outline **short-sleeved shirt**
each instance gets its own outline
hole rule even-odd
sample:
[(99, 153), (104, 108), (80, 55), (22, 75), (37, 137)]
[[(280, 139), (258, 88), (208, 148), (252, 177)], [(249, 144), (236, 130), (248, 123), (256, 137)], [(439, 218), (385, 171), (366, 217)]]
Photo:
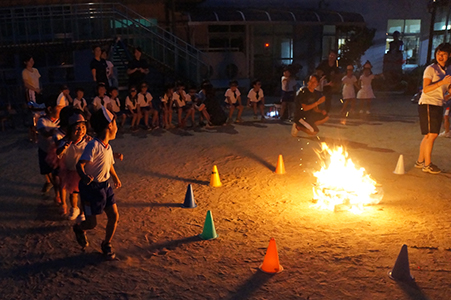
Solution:
[[(39, 118), (36, 127), (38, 131), (44, 131), (48, 133), (50, 133), (59, 127), (59, 119), (53, 120), (52, 120), (46, 116), (42, 116), (44, 117)], [(47, 152), (48, 152), (50, 147), (53, 142), (53, 139), (51, 135), (47, 137), (42, 135), (43, 134), (39, 134), (38, 137), (38, 146), (42, 151)]]
[(185, 91), (182, 91), (180, 95), (178, 92), (174, 92), (173, 95), (173, 100), (177, 105), (177, 107), (184, 107), (186, 104), (187, 95)]
[(161, 101), (163, 102), (161, 103), (168, 104), (172, 101), (173, 97), (172, 93), (169, 97), (166, 92), (164, 95), (165, 96), (163, 96)]
[[(447, 85), (441, 85), (441, 86), (427, 93), (423, 92), (420, 98), (419, 104), (428, 104), (438, 106), (442, 106), (443, 104), (444, 97), (448, 87)], [(423, 75), (423, 79), (427, 78), (430, 79), (432, 83), (442, 80), (445, 76), (450, 74), (449, 68), (442, 69), (438, 64), (430, 64), (425, 70)]]
[(251, 102), (259, 102), (262, 98), (263, 100), (264, 94), (262, 89), (261, 89), (257, 92), (253, 89), (251, 89), (246, 97), (249, 98)]
[(296, 80), (292, 77), (288, 77), (282, 76), (281, 79), (281, 83), (282, 91), (290, 92), (294, 92), (294, 88), (295, 88), (297, 84)]
[(130, 98), (130, 96), (127, 96), (125, 104), (127, 109), (132, 108), (130, 109), (134, 109), (133, 110), (137, 108), (138, 101), (137, 97), (133, 98)]
[(75, 98), (73, 104), (74, 108), (79, 108), (77, 109), (84, 110), (86, 108), (87, 104), (86, 100), (83, 98), (81, 99)]
[(351, 77), (345, 76), (342, 78), (343, 88), (342, 92), (343, 98), (344, 99), (350, 99), (355, 98), (355, 88), (354, 84), (357, 82), (357, 78), (353, 75)]
[(314, 103), (319, 100), (322, 96), (321, 92), (315, 90), (312, 92), (306, 87), (304, 87), (299, 90), (296, 95), (295, 101), (296, 107), (296, 112), (297, 116), (301, 116), (302, 117), (307, 115), (308, 113), (313, 111), (314, 110), (305, 111), (303, 110), (302, 105), (302, 104), (309, 105)]
[(94, 57), (90, 64), (90, 68), (91, 70), (95, 69), (96, 71), (96, 82), (98, 83), (102, 83), (108, 86), (107, 69), (107, 64), (105, 60), (104, 59), (96, 60)]
[(101, 141), (96, 138), (87, 144), (79, 160), (89, 161), (85, 166), (85, 174), (92, 176), (95, 182), (103, 182), (107, 181), (110, 177), (110, 170), (115, 162), (114, 160), (112, 148), (110, 144), (106, 145)]
[(39, 79), (41, 76), (39, 72), (36, 68), (32, 68), (32, 69), (31, 73), (29, 70), (25, 69), (22, 72), (22, 76), (24, 83), (25, 83), (34, 88), (39, 88)]
[(230, 89), (227, 89), (224, 96), (226, 97), (225, 102), (229, 102), (227, 101), (227, 97), (229, 97), (231, 103), (233, 104), (237, 102), (238, 96), (239, 98), (241, 94), (238, 88), (237, 90), (236, 88), (235, 92)]
[(141, 107), (146, 107), (150, 106), (151, 102), (153, 98), (151, 94), (148, 92), (147, 91), (145, 95), (144, 95), (141, 93), (138, 94), (138, 103), (140, 106)]
[[(62, 158), (64, 160), (64, 164), (67, 170), (76, 171), (76, 165), (83, 152), (88, 143), (88, 142), (85, 136), (81, 140), (75, 143), (72, 143), (68, 146), (63, 155)], [(66, 139), (62, 139), (59, 143), (58, 147), (61, 147), (68, 142)]]
[[(137, 85), (141, 84), (144, 80), (146, 76), (147, 75), (139, 71), (137, 71), (129, 75), (129, 84), (132, 85)], [(128, 67), (131, 70), (137, 68), (147, 69), (149, 68), (148, 64), (146, 60), (142, 58), (139, 61), (135, 58), (129, 62)]]
[(64, 94), (64, 93), (61, 92), (58, 97), (57, 100), (57, 106), (59, 106), (64, 107), (69, 106), (70, 103), (69, 102), (67, 98)]
[(112, 108), (113, 112), (116, 113), (120, 112), (121, 110), (121, 106), (120, 99), (116, 97), (115, 99), (111, 99), (110, 97), (110, 101)]
[(95, 97), (93, 101), (93, 106), (94, 104), (95, 109), (100, 109), (102, 105), (103, 106), (106, 108), (111, 101), (111, 99), (107, 96), (106, 95), (102, 97), (102, 98), (98, 96)]

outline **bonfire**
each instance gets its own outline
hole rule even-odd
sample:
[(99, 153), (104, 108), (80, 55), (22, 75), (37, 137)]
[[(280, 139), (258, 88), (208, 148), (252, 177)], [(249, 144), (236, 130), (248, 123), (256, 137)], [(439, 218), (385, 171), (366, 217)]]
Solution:
[(367, 174), (364, 168), (357, 168), (350, 158), (348, 158), (348, 154), (342, 146), (331, 149), (325, 143), (321, 143), (321, 150), (317, 152), (319, 156), (322, 165), (320, 171), (313, 173), (317, 180), (313, 187), (313, 199), (316, 207), (335, 211), (348, 210), (355, 213), (361, 213), (365, 206), (378, 204), (382, 200), (383, 194), (382, 188), (377, 183), (369, 174)]

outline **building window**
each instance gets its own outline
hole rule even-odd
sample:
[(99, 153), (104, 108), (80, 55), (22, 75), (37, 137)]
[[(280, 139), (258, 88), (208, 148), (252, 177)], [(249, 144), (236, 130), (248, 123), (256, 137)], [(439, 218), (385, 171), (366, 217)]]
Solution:
[(390, 48), (390, 44), (393, 40), (393, 34), (396, 30), (401, 34), (400, 38), (403, 42), (403, 51), (403, 57), (406, 63), (402, 65), (404, 69), (409, 69), (414, 68), (418, 66), (419, 56), (420, 43), (421, 19), (389, 19), (387, 24), (386, 43), (386, 54)]
[(208, 25), (209, 39), (209, 46), (207, 51), (230, 52), (244, 52), (244, 46), (246, 30), (244, 25)]

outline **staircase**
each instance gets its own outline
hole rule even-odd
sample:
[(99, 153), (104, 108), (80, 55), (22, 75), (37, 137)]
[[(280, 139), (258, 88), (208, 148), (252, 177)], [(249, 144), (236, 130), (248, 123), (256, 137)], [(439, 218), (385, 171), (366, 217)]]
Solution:
[(64, 46), (82, 44), (88, 45), (113, 42), (119, 37), (122, 45), (114, 44), (113, 64), (118, 67), (120, 83), (124, 83), (124, 73), (126, 69), (126, 63), (130, 57), (127, 48), (140, 46), (143, 50), (143, 54), (154, 69), (165, 74), (170, 74), (177, 78), (199, 83), (206, 74), (208, 67), (203, 61), (203, 53), (176, 36), (151, 22), (142, 16), (123, 5), (118, 3), (88, 3), (82, 4), (19, 7), (5, 8), (0, 8), (0, 48), (16, 48), (54, 45), (55, 46)]

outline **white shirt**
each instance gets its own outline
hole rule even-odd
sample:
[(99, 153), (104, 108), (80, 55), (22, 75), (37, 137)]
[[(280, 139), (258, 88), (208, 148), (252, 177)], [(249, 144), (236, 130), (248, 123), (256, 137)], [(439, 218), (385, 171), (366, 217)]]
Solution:
[(291, 77), (288, 77), (282, 76), (281, 81), (281, 86), (283, 91), (290, 92), (294, 92), (294, 88), (296, 87), (297, 83), (295, 79)]
[(146, 107), (150, 105), (153, 98), (151, 94), (148, 92), (146, 92), (146, 95), (144, 95), (141, 93), (138, 94), (138, 103), (140, 106), (141, 107)]
[[(77, 143), (71, 143), (66, 149), (62, 156), (62, 158), (64, 161), (65, 166), (67, 170), (76, 171), (76, 165), (78, 161), (83, 153), (88, 143), (88, 142), (85, 136)], [(69, 141), (64, 140), (61, 140), (59, 147), (65, 146), (63, 145)]]
[(81, 99), (75, 98), (73, 104), (74, 108), (79, 108), (77, 109), (84, 110), (86, 108), (87, 104), (86, 100), (83, 98)]
[(57, 106), (61, 106), (64, 107), (69, 106), (69, 102), (67, 98), (64, 94), (65, 93), (61, 92), (58, 97), (57, 100)]
[[(423, 92), (420, 97), (419, 104), (429, 104), (437, 106), (442, 106), (445, 94), (447, 91), (448, 85), (441, 85), (441, 86), (427, 93)], [(431, 80), (431, 84), (441, 80), (450, 73), (448, 67), (444, 70), (437, 64), (431, 64), (426, 68), (424, 72), (423, 79), (427, 78)]]
[(39, 88), (39, 79), (41, 76), (39, 72), (36, 68), (32, 68), (32, 71), (27, 70), (29, 69), (24, 69), (22, 72), (22, 76), (24, 83), (26, 83), (34, 88)]
[(106, 108), (111, 101), (109, 97), (105, 95), (103, 98), (103, 105), (102, 103), (102, 99), (98, 96), (95, 97), (93, 101), (93, 104), (96, 110), (101, 108), (102, 105)]
[(120, 102), (119, 98), (114, 98), (116, 99), (110, 99), (110, 104), (111, 102), (113, 112), (116, 113), (121, 111), (120, 106)]
[(137, 108), (138, 101), (136, 99), (133, 104), (132, 100), (131, 102), (130, 96), (127, 96), (125, 104), (127, 109), (129, 109), (129, 108), (133, 109), (133, 110)]
[[(48, 133), (54, 133), (51, 131), (53, 131), (59, 127), (59, 119), (57, 119), (53, 121), (48, 118), (45, 116), (40, 118), (39, 119), (36, 126), (36, 127), (38, 131), (44, 131)], [(38, 147), (45, 152), (48, 152), (51, 144), (53, 143), (53, 140), (52, 135), (46, 137), (39, 133), (38, 138)]]
[(172, 101), (173, 96), (171, 95), (170, 97), (165, 93), (163, 97), (161, 99), (162, 102), (166, 104)]
[(106, 146), (100, 141), (96, 138), (87, 144), (79, 160), (84, 160), (90, 162), (85, 165), (85, 174), (92, 176), (95, 182), (103, 182), (107, 181), (110, 177), (110, 170), (112, 166), (115, 162), (114, 160), (112, 148), (109, 144)]
[(187, 95), (185, 91), (182, 91), (180, 95), (176, 92), (173, 93), (173, 101), (175, 101), (178, 107), (182, 107), (186, 105), (186, 103)]
[[(229, 102), (227, 101), (227, 97), (229, 97), (230, 101), (232, 104), (236, 103), (238, 98), (241, 94), (238, 88), (235, 91), (235, 95), (234, 93), (229, 87), (226, 92), (224, 96), (226, 97), (225, 102)], [(236, 93), (236, 98), (235, 96)]]
[(253, 88), (248, 92), (247, 98), (249, 98), (251, 102), (258, 102), (262, 99), (264, 98), (264, 94), (262, 89), (259, 89), (258, 94), (258, 100), (257, 97), (257, 92), (255, 92)]

